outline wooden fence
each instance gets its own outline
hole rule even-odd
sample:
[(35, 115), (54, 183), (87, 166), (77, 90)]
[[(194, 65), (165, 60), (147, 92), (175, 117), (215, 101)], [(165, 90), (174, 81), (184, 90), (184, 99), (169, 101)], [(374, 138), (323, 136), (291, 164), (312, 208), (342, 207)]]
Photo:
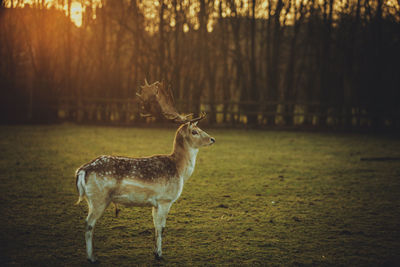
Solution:
[[(399, 110), (392, 112), (380, 112), (378, 117), (370, 112), (367, 107), (347, 107), (345, 106), (335, 107), (313, 103), (261, 102), (242, 102), (227, 101), (223, 102), (202, 102), (199, 111), (203, 111), (207, 113), (207, 118), (203, 123), (218, 126), (240, 126), (249, 125), (248, 120), (251, 115), (256, 119), (256, 126), (261, 127), (269, 126), (314, 127), (357, 128), (369, 128), (374, 127), (374, 124), (378, 124), (380, 128), (396, 129), (400, 128), (400, 114)], [(72, 121), (80, 123), (110, 124), (119, 125), (131, 125), (147, 123), (151, 123), (156, 120), (152, 118), (144, 118), (140, 116), (139, 108), (139, 104), (136, 99), (115, 99), (89, 98), (79, 101), (64, 98), (59, 100), (58, 109), (58, 119), (62, 121)], [(178, 110), (184, 112), (189, 112), (194, 110), (188, 110), (187, 104), (181, 101), (177, 101), (176, 105)]]

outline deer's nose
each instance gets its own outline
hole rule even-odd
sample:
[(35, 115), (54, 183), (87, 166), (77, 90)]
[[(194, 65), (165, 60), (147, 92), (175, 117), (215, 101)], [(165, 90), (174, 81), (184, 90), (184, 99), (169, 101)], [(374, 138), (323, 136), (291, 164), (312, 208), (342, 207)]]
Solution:
[(213, 143), (215, 143), (215, 139), (212, 137), (211, 136), (210, 141)]

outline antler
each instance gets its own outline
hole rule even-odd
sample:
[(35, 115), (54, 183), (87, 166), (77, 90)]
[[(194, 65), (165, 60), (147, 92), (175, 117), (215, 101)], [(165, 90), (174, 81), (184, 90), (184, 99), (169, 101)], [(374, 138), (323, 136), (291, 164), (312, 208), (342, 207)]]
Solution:
[(197, 122), (204, 119), (206, 117), (206, 113), (204, 112), (202, 112), (199, 117), (189, 120), (188, 122), (193, 123)]
[(136, 93), (141, 103), (141, 107), (144, 112), (140, 114), (144, 117), (148, 117), (150, 116), (157, 117), (161, 117), (161, 115), (168, 120), (173, 121), (177, 123), (193, 123), (201, 120), (205, 118), (207, 114), (203, 113), (198, 117), (190, 120), (188, 118), (194, 114), (181, 114), (176, 110), (175, 105), (173, 94), (171, 88), (166, 89), (166, 86), (159, 82), (154, 82), (153, 84), (149, 84), (145, 78), (145, 85), (141, 87), (141, 93)]

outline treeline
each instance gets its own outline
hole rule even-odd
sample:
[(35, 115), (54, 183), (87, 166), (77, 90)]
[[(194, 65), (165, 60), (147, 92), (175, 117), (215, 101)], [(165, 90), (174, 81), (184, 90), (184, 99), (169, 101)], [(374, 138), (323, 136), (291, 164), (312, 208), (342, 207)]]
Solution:
[(83, 7), (82, 25), (78, 27), (71, 20), (76, 20), (71, 10), (74, 1), (68, 0), (65, 6), (49, 5), (42, 1), (30, 6), (17, 6), (12, 2), (2, 2), (0, 13), (0, 56), (1, 122), (54, 122), (59, 118), (61, 106), (68, 102), (68, 117), (78, 117), (77, 113), (97, 101), (134, 98), (138, 87), (143, 84), (146, 77), (149, 82), (161, 80), (172, 87), (180, 112), (208, 112), (208, 123), (245, 123), (253, 125), (297, 124), (310, 125), (339, 125), (349, 127), (367, 126), (376, 128), (400, 126), (400, 66), (400, 10), (398, 2), (385, 0), (336, 0), (320, 1), (312, 0), (220, 1), (206, 0), (190, 1), (162, 0), (158, 1), (118, 0), (91, 1)]

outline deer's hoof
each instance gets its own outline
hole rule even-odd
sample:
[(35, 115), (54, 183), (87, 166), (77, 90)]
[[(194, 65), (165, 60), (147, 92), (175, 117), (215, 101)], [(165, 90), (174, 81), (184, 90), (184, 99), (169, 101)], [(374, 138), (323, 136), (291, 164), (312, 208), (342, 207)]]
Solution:
[(154, 252), (155, 259), (159, 261), (163, 259), (162, 256), (163, 255), (160, 255), (156, 252)]
[(93, 264), (98, 264), (99, 262), (96, 257), (92, 257), (94, 258), (87, 258), (88, 261)]

